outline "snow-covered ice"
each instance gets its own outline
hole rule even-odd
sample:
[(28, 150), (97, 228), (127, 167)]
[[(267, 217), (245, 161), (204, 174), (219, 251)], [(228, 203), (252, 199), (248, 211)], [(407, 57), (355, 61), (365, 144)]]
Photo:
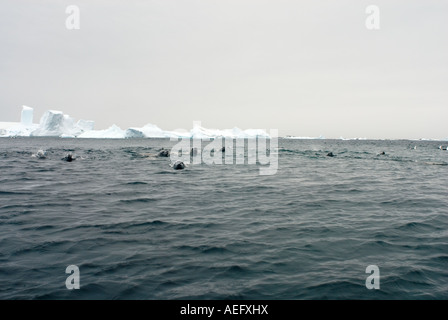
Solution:
[(0, 122), (0, 136), (6, 137), (17, 136), (59, 137), (64, 138), (94, 138), (103, 139), (108, 138), (113, 139), (136, 138), (185, 138), (202, 139), (225, 138), (255, 138), (257, 137), (270, 138), (269, 134), (264, 130), (258, 129), (251, 129), (243, 130), (238, 128), (228, 129), (209, 129), (201, 126), (200, 122), (195, 122), (192, 129), (189, 131), (180, 129), (172, 131), (166, 131), (153, 124), (149, 123), (140, 128), (136, 127), (131, 127), (127, 129), (122, 129), (115, 124), (104, 130), (94, 130), (95, 121), (83, 120), (78, 121), (60, 111), (52, 110), (46, 111), (41, 118), (39, 124), (33, 124), (33, 108), (22, 106), (21, 122), (12, 123)]

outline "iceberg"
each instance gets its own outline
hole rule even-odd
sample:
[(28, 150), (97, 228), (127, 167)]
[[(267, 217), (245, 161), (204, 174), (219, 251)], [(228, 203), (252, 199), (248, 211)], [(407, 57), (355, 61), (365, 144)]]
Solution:
[(194, 125), (194, 126), (190, 133), (191, 138), (196, 139), (202, 139), (225, 138), (241, 139), (250, 138), (258, 138), (256, 137), (270, 138), (270, 135), (266, 133), (266, 131), (259, 129), (248, 129), (243, 131), (239, 128), (235, 127), (232, 129), (226, 129), (222, 130), (216, 129), (208, 129), (203, 127), (199, 125)]
[(30, 136), (31, 132), (37, 128), (37, 125), (32, 123), (33, 119), (33, 115), (34, 109), (26, 106), (22, 106), (21, 117), (20, 122), (0, 122), (0, 136), (13, 137), (26, 136), (24, 137)]
[(29, 137), (32, 131), (36, 129), (38, 126), (37, 124), (33, 124), (29, 126), (25, 126), (20, 122), (0, 122), (0, 136), (7, 137)]
[(267, 138), (271, 138), (269, 134), (267, 134), (265, 130), (257, 129), (248, 129), (243, 131), (246, 137), (253, 138), (260, 137)]
[(163, 138), (167, 137), (167, 134), (161, 129), (157, 126), (152, 124), (148, 124), (141, 128), (128, 128), (125, 133), (125, 137), (128, 138), (144, 138), (148, 137), (159, 138)]
[(236, 127), (232, 129), (209, 129), (201, 126), (201, 122), (194, 122), (193, 128), (189, 131), (178, 129), (174, 131), (166, 131), (153, 124), (149, 123), (140, 128), (136, 127), (131, 127), (125, 130), (114, 124), (106, 130), (94, 130), (95, 121), (83, 120), (76, 121), (72, 118), (61, 111), (51, 110), (46, 111), (40, 120), (39, 124), (33, 124), (33, 108), (22, 105), (21, 122), (0, 122), (0, 136), (25, 136), (72, 138), (122, 139), (125, 138), (189, 138), (194, 139), (235, 138), (258, 138), (256, 137), (270, 138), (270, 136), (265, 130), (255, 129), (242, 130)]
[(21, 122), (0, 122), (0, 136), (9, 137), (27, 137), (31, 136), (52, 137), (70, 137), (74, 138), (87, 131), (92, 131), (94, 127), (94, 121), (80, 120), (76, 123), (73, 118), (60, 111), (50, 110), (44, 113), (40, 120), (39, 124), (33, 124), (33, 117), (34, 109), (26, 106), (22, 106), (21, 117)]
[(146, 137), (144, 133), (140, 130), (136, 128), (128, 128), (125, 132), (125, 137), (128, 138), (144, 138)]
[(26, 106), (22, 106), (21, 119), (21, 124), (25, 126), (31, 126), (33, 123), (33, 115), (34, 109)]
[(113, 125), (107, 129), (103, 130), (93, 130), (84, 132), (77, 136), (79, 138), (93, 138), (102, 139), (106, 138), (111, 139), (121, 139), (125, 138), (125, 130), (122, 129), (115, 124)]
[(82, 120), (82, 119), (78, 121), (76, 125), (81, 129), (84, 131), (89, 131), (94, 130), (95, 121), (86, 120)]
[(59, 136), (62, 134), (64, 117), (63, 112), (50, 110), (44, 114), (40, 120), (39, 127), (31, 133), (31, 136)]
[(166, 131), (153, 124), (148, 124), (141, 128), (137, 128), (133, 127), (129, 128), (125, 131), (125, 138), (182, 138), (203, 139), (226, 138), (256, 138), (258, 137), (271, 138), (264, 130), (254, 129), (242, 130), (238, 128), (220, 130), (218, 129), (211, 129), (205, 128), (196, 123), (193, 128), (189, 132), (184, 130), (174, 131)]
[(183, 129), (178, 129), (174, 131), (164, 131), (164, 135), (165, 134), (167, 138), (172, 138), (176, 139), (181, 138), (190, 138), (191, 136), (190, 132), (187, 131)]
[(75, 137), (84, 131), (82, 128), (75, 124), (74, 119), (60, 111), (52, 110), (48, 110), (42, 117), (39, 124), (38, 128), (31, 132), (31, 136), (39, 136), (60, 137), (64, 135), (64, 137), (71, 136)]

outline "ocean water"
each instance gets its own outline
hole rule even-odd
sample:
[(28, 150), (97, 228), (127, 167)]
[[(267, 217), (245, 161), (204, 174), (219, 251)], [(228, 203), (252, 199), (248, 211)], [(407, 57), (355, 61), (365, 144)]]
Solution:
[[(448, 299), (448, 151), (438, 150), (440, 142), (408, 141), (278, 140), (278, 173), (268, 176), (259, 175), (259, 165), (190, 165), (185, 170), (175, 171), (169, 165), (169, 159), (152, 157), (162, 148), (169, 148), (175, 143), (165, 139), (97, 140), (93, 139), (9, 138), (0, 140), (0, 299), (344, 299)], [(68, 276), (65, 272), (68, 265), (77, 265), (80, 273), (80, 290), (68, 290), (65, 283)], [(366, 289), (368, 265), (378, 265), (380, 289)], [(45, 160), (31, 157), (39, 149), (46, 149), (48, 156)], [(69, 163), (60, 159), (69, 151), (78, 159)], [(333, 158), (325, 156), (330, 151), (337, 155)]]

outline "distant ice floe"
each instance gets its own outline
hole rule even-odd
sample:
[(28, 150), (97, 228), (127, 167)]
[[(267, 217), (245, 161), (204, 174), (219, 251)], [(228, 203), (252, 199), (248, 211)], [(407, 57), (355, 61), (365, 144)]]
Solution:
[(322, 135), (321, 135), (318, 137), (309, 137), (303, 136), (305, 137), (295, 136), (291, 136), (289, 135), (283, 138), (287, 139), (308, 140), (320, 139), (322, 140), (327, 139)]
[(354, 138), (345, 138), (341, 136), (339, 139), (340, 140), (346, 141), (357, 140), (368, 140), (368, 139), (364, 137)]
[(153, 124), (148, 124), (140, 128), (136, 127), (131, 127), (125, 130), (114, 124), (106, 130), (94, 130), (94, 121), (84, 120), (80, 120), (76, 122), (73, 118), (60, 111), (54, 110), (46, 111), (40, 120), (39, 124), (33, 124), (33, 108), (22, 106), (21, 122), (17, 123), (10, 123), (0, 122), (0, 136), (5, 137), (46, 137), (79, 138), (114, 139), (135, 138), (191, 138), (195, 139), (226, 138), (254, 138), (259, 137), (270, 138), (266, 131), (258, 129), (252, 129), (242, 130), (238, 128), (220, 130), (218, 129), (208, 129), (201, 126), (200, 123), (195, 123), (193, 127), (190, 131), (182, 130), (166, 131)]
[(448, 136), (447, 138), (441, 139), (437, 139), (425, 138), (415, 139), (411, 139), (409, 140), (416, 141), (448, 141)]

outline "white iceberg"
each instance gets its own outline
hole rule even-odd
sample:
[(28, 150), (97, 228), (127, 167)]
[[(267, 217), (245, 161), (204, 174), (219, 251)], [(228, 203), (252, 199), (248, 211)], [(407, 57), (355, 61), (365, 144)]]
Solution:
[(44, 113), (40, 120), (40, 124), (33, 124), (33, 108), (22, 106), (21, 122), (0, 122), (0, 136), (35, 136), (44, 137), (79, 138), (115, 139), (132, 138), (184, 138), (203, 139), (226, 138), (258, 138), (256, 137), (270, 138), (266, 131), (258, 129), (252, 129), (242, 130), (238, 128), (228, 129), (210, 129), (202, 127), (200, 122), (194, 122), (193, 128), (189, 131), (179, 129), (172, 131), (166, 131), (153, 124), (149, 123), (140, 128), (133, 127), (123, 130), (115, 124), (104, 130), (94, 130), (95, 121), (83, 120), (76, 121), (71, 117), (63, 113), (62, 111), (50, 110)]
[(34, 131), (38, 126), (37, 124), (33, 124), (29, 126), (25, 126), (20, 122), (0, 122), (0, 136), (7, 137), (29, 137), (32, 131)]
[(125, 137), (128, 138), (145, 138), (149, 137), (156, 138), (163, 138), (167, 137), (167, 134), (161, 129), (157, 126), (152, 124), (148, 124), (141, 128), (128, 128), (125, 133)]
[(34, 109), (26, 106), (22, 106), (21, 117), (21, 122), (0, 122), (0, 136), (13, 137), (22, 136), (26, 136), (24, 137), (30, 136), (31, 132), (36, 129), (38, 125), (32, 123), (33, 119), (33, 115)]
[(270, 138), (270, 136), (265, 130), (257, 129), (246, 129), (248, 130), (244, 130), (244, 133), (245, 137), (250, 138), (262, 137), (265, 138)]
[(240, 139), (249, 138), (258, 138), (256, 137), (270, 138), (270, 135), (266, 133), (266, 131), (259, 129), (248, 129), (243, 131), (239, 128), (235, 127), (232, 129), (226, 129), (222, 130), (216, 129), (208, 129), (203, 127), (199, 125), (195, 125), (193, 129), (190, 132), (191, 138), (196, 139), (224, 138), (231, 138), (235, 139), (240, 138)]
[(189, 132), (184, 130), (172, 131), (166, 131), (153, 124), (148, 124), (141, 128), (137, 128), (133, 127), (129, 128), (125, 131), (125, 138), (182, 138), (203, 139), (226, 138), (254, 138), (258, 137), (271, 138), (264, 130), (254, 129), (242, 130), (238, 128), (219, 130), (221, 129), (211, 129), (205, 128), (196, 122), (194, 126)]
[(78, 121), (76, 125), (81, 129), (84, 131), (89, 131), (94, 130), (95, 121), (86, 120), (82, 120), (82, 119)]
[(21, 124), (25, 126), (32, 126), (33, 124), (33, 112), (34, 112), (33, 108), (25, 106), (22, 106), (21, 119)]
[(84, 130), (75, 124), (74, 119), (60, 111), (52, 110), (48, 110), (42, 117), (39, 124), (38, 128), (31, 132), (31, 136), (48, 136), (52, 137), (71, 136), (76, 136), (83, 132)]
[(79, 135), (78, 134), (78, 138), (83, 138), (112, 139), (121, 139), (125, 138), (125, 132), (127, 132), (114, 124), (115, 125), (113, 125), (107, 129), (103, 130), (93, 130), (84, 132)]

